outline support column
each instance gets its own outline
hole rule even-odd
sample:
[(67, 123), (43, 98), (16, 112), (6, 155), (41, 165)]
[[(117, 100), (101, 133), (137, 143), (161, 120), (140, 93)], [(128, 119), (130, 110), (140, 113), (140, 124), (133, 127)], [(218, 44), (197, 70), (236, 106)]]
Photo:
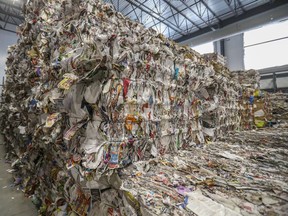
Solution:
[(244, 70), (244, 34), (242, 33), (237, 35), (233, 36), (217, 41), (214, 42), (214, 51), (226, 57), (227, 62), (227, 66), (231, 71)]

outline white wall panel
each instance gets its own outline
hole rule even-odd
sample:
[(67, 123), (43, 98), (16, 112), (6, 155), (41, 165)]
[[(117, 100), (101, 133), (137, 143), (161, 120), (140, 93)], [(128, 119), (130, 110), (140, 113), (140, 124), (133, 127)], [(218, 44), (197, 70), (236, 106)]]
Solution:
[(224, 42), (225, 55), (227, 59), (227, 66), (231, 71), (244, 70), (244, 50), (243, 46), (244, 42), (243, 37), (243, 33), (236, 35), (225, 39)]

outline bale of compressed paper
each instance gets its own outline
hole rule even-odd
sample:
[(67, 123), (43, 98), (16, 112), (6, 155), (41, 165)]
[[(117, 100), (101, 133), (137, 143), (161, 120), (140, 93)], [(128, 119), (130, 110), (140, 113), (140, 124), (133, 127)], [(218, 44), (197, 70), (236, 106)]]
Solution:
[(235, 71), (232, 73), (234, 77), (238, 80), (241, 85), (252, 89), (252, 90), (261, 88), (260, 87), (260, 74), (257, 70), (249, 69), (251, 70), (241, 71)]
[[(5, 90), (5, 103), (1, 108), (1, 123), (9, 158), (13, 161), (12, 166), (27, 195), (31, 195), (37, 206), (41, 206), (40, 214), (53, 215), (73, 214), (86, 215), (95, 203), (103, 204), (104, 200), (113, 198), (118, 203), (117, 195), (105, 195), (104, 191), (108, 188), (120, 189), (122, 183), (118, 175), (119, 169), (137, 161), (147, 160), (169, 153), (174, 153), (182, 149), (189, 150), (192, 146), (204, 144), (229, 131), (239, 127), (238, 97), (241, 87), (221, 65), (207, 62), (199, 55), (189, 48), (180, 46), (162, 36), (152, 29), (145, 29), (141, 24), (131, 21), (119, 13), (114, 11), (111, 5), (91, 0), (63, 0), (57, 1), (31, 0), (24, 7), (25, 22), (18, 30), (19, 39), (17, 44), (8, 49)], [(112, 210), (108, 208), (105, 214)]]
[(241, 110), (241, 127), (245, 129), (249, 129), (257, 127), (261, 128), (267, 125), (267, 123), (271, 120), (270, 117), (271, 113), (270, 109), (269, 96), (264, 92), (260, 91), (260, 75), (258, 71), (254, 70), (248, 70), (246, 71), (235, 71), (232, 75), (234, 79), (238, 80), (241, 85), (242, 89), (242, 96), (240, 102)]
[(276, 93), (270, 93), (268, 97), (269, 97), (270, 102), (270, 106), (272, 115), (272, 120), (276, 122), (281, 123), (287, 124), (288, 122), (288, 93), (278, 92)]
[(209, 62), (213, 61), (218, 63), (224, 66), (228, 65), (227, 64), (227, 62), (226, 57), (223, 56), (218, 53), (206, 53), (208, 54), (203, 54), (204, 59)]

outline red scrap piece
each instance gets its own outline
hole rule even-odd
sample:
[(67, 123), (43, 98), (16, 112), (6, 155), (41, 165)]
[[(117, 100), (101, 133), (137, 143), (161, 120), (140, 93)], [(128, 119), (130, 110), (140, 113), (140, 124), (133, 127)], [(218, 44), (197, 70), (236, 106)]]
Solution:
[(126, 94), (127, 95), (130, 82), (130, 79), (127, 78), (123, 78), (123, 94), (124, 98), (126, 98)]

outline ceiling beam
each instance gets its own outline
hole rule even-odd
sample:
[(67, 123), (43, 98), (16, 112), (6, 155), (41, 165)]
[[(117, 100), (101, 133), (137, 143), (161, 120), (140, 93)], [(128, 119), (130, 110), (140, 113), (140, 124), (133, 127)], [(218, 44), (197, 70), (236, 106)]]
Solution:
[[(202, 0), (199, 0), (193, 3), (193, 4), (188, 7), (191, 7), (193, 6)], [(166, 17), (166, 21), (167, 20), (175, 15), (173, 14), (169, 15), (171, 16)], [(187, 9), (185, 8), (179, 11), (182, 12)], [(155, 24), (157, 24), (161, 23), (159, 22), (157, 23)], [(151, 27), (153, 27), (152, 25)], [(168, 6), (167, 5), (167, 7), (168, 7)]]
[(224, 0), (227, 5), (232, 13), (236, 16), (238, 16), (238, 14), (236, 10), (235, 11), (231, 5), (232, 0), (231, 1), (230, 3), (228, 0)]
[(15, 33), (16, 35), (16, 31), (15, 31), (2, 27), (2, 25), (0, 25), (0, 30), (6, 31), (11, 33)]
[(22, 7), (20, 6), (16, 6), (16, 5), (12, 3), (12, 0), (9, 4), (9, 1), (5, 0), (7, 1), (0, 0), (0, 4), (3, 4), (11, 7), (19, 10), (20, 12), (22, 9)]
[(0, 6), (0, 13), (5, 14), (3, 15), (8, 15), (8, 16), (16, 18), (22, 21), (24, 21), (24, 17), (22, 16), (20, 16), (16, 14), (8, 12)]
[(237, 2), (239, 6), (243, 13), (244, 12), (247, 10), (244, 9), (242, 4), (240, 0), (237, 0)]
[[(129, 11), (127, 14), (124, 15), (127, 16), (130, 15), (133, 11), (136, 11), (133, 9)], [(140, 7), (141, 5), (145, 4), (148, 0), (143, 1), (141, 4), (139, 4)], [(125, 9), (127, 6), (130, 6), (129, 4), (124, 8)], [(140, 22), (140, 20), (138, 20)], [(131, 6), (133, 6), (131, 5)], [(124, 14), (124, 13), (123, 14)]]
[(210, 11), (213, 16), (219, 21), (217, 22), (221, 22), (221, 20), (216, 14), (208, 5), (205, 1), (206, 0), (200, 0), (202, 4), (206, 7), (208, 11)]
[(193, 10), (192, 9), (192, 8), (187, 5), (185, 1), (185, 0), (180, 1), (185, 5), (187, 9), (188, 9), (194, 14), (208, 26), (209, 26), (210, 29), (214, 31), (216, 29), (212, 26), (210, 25), (212, 24), (210, 24), (199, 15)]
[[(140, 3), (136, 0), (126, 0), (126, 1), (143, 11), (151, 16), (155, 19), (164, 24), (178, 33), (183, 36), (185, 35), (183, 34), (181, 29), (180, 29), (176, 26), (175, 28), (173, 24), (173, 26), (169, 23), (165, 21), (166, 19), (160, 15), (157, 16), (161, 17), (161, 19), (156, 16), (153, 13), (155, 13), (154, 11), (153, 11), (148, 7), (144, 5), (142, 6), (144, 7), (139, 6), (138, 4), (140, 4), (142, 3)], [(137, 4), (135, 2), (139, 3)], [(152, 13), (150, 12), (154, 12)]]
[(260, 69), (258, 70), (260, 74), (261, 75), (268, 74), (276, 72), (276, 73), (279, 72), (288, 72), (288, 64), (286, 65), (278, 66), (266, 68), (264, 69)]
[[(214, 31), (211, 31), (210, 27), (205, 27), (198, 31), (188, 34), (177, 39), (175, 41), (181, 44), (190, 45), (194, 46), (208, 42), (222, 39), (226, 37), (240, 33), (268, 23), (270, 23), (281, 20), (288, 17), (288, 1), (275, 1), (271, 3), (270, 2), (259, 6), (255, 8), (248, 10), (244, 13), (221, 21), (221, 28)], [(216, 24), (214, 27), (217, 28)]]
[(18, 26), (18, 23), (12, 22), (11, 23), (8, 19), (6, 20), (0, 17), (0, 22), (3, 22), (5, 26), (5, 23), (13, 25)]
[[(174, 5), (170, 3), (170, 0), (166, 1), (168, 0), (164, 0), (164, 2), (172, 8), (179, 14), (182, 16), (191, 23), (199, 29), (201, 29), (201, 27), (199, 26), (193, 21), (184, 14), (183, 13), (179, 11), (179, 9), (174, 6)], [(187, 3), (185, 6), (187, 7)]]

